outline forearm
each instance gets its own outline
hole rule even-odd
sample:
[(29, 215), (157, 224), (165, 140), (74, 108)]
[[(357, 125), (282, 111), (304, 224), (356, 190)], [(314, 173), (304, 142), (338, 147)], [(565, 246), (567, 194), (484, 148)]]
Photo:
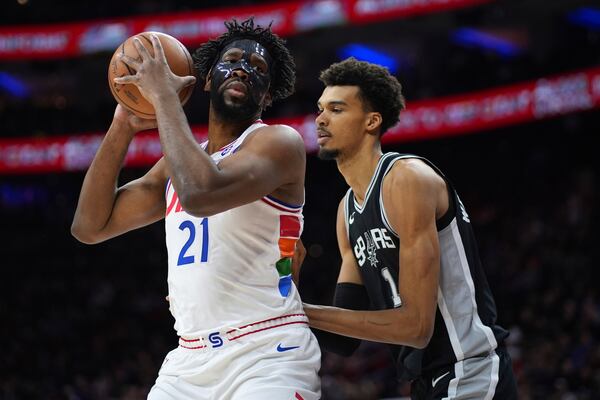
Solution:
[(194, 189), (201, 191), (207, 191), (218, 173), (218, 169), (210, 157), (197, 142), (192, 133), (177, 94), (170, 92), (161, 96), (160, 100), (155, 102), (155, 107), (161, 144), (165, 160), (171, 173), (171, 179), (180, 196), (186, 194), (180, 192), (183, 187), (187, 190)]
[[(369, 298), (365, 286), (354, 282), (338, 282), (334, 295), (333, 306), (353, 310), (367, 310), (369, 307)], [(362, 340), (317, 329), (314, 329), (314, 333), (318, 340), (321, 347), (328, 351), (344, 356), (349, 356), (353, 354), (356, 349), (360, 346)]]
[(129, 146), (134, 134), (124, 123), (113, 122), (101, 144), (85, 176), (73, 221), (72, 228), (73, 235), (85, 242), (92, 241), (90, 236), (99, 231), (106, 225), (112, 212), (116, 197), (118, 176)]
[(326, 306), (309, 305), (305, 304), (304, 308), (309, 320), (310, 327), (359, 339), (392, 344), (405, 345), (419, 348), (424, 346), (428, 340), (424, 335), (419, 323), (402, 308), (377, 311), (358, 311)]

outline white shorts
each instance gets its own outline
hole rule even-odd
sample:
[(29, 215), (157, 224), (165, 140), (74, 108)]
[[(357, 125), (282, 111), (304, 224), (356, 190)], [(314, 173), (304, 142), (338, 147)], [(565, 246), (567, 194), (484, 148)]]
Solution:
[(318, 375), (321, 359), (321, 355), (318, 343), (311, 331), (305, 323), (293, 322), (299, 318), (271, 319), (268, 326), (254, 325), (241, 331), (233, 330), (224, 334), (215, 334), (202, 338), (192, 338), (180, 339), (180, 346), (168, 353), (159, 372), (158, 377), (148, 396), (148, 400), (307, 400), (320, 400), (320, 379)]

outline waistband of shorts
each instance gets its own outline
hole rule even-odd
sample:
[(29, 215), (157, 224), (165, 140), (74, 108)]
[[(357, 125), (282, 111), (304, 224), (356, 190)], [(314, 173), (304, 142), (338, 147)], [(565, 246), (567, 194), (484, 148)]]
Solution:
[(489, 356), (493, 353), (497, 352), (498, 356), (501, 353), (506, 351), (506, 348), (504, 342), (500, 342), (496, 348), (486, 352), (457, 361), (454, 363), (440, 366), (430, 369), (423, 371), (421, 375), (415, 379), (424, 379), (428, 382), (433, 378), (437, 377), (442, 373), (449, 370), (453, 370), (456, 364), (456, 363), (478, 358), (485, 358)]
[(308, 317), (302, 313), (296, 314), (289, 314), (254, 322), (238, 327), (230, 328), (225, 331), (216, 331), (202, 336), (194, 337), (179, 337), (179, 347), (191, 350), (211, 349), (215, 349), (222, 346), (225, 342), (232, 342), (244, 337), (280, 327), (299, 324), (308, 325)]

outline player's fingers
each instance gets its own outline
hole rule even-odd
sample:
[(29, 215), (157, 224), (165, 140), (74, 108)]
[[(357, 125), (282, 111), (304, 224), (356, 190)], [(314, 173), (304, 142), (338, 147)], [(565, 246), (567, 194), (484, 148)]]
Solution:
[(136, 59), (133, 58), (124, 54), (120, 54), (122, 55), (119, 55), (119, 59), (128, 66), (132, 68), (137, 71), (141, 65), (141, 62)]
[(138, 79), (137, 75), (125, 75), (127, 76), (118, 77), (114, 78), (113, 81), (118, 84), (124, 84), (135, 83), (139, 80)]
[(152, 58), (150, 54), (146, 48), (144, 46), (141, 41), (138, 37), (133, 38), (133, 43), (136, 48), (142, 59), (142, 61), (147, 59)]
[(163, 61), (166, 63), (166, 57), (164, 53), (164, 50), (160, 41), (157, 35), (155, 34), (151, 34), (151, 41), (153, 45), (155, 55), (155, 59)]

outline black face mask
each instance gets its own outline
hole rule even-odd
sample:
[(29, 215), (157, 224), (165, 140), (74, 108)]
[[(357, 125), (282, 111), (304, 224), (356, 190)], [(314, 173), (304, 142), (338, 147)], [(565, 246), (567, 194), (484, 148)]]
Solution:
[[(223, 118), (230, 120), (240, 121), (251, 118), (262, 111), (263, 106), (262, 101), (269, 89), (271, 78), (270, 73), (261, 73), (252, 67), (250, 60), (251, 55), (255, 53), (263, 57), (269, 67), (272, 65), (272, 58), (264, 47), (255, 41), (248, 39), (242, 39), (231, 42), (224, 47), (212, 69), (211, 78), (210, 95), (214, 110)], [(247, 75), (247, 79), (241, 81), (246, 84), (248, 91), (248, 95), (244, 102), (234, 105), (226, 104), (223, 94), (222, 84), (232, 77), (235, 70), (243, 70)], [(235, 62), (225, 62), (222, 60), (223, 54), (231, 48), (237, 48), (242, 50), (242, 58)]]

